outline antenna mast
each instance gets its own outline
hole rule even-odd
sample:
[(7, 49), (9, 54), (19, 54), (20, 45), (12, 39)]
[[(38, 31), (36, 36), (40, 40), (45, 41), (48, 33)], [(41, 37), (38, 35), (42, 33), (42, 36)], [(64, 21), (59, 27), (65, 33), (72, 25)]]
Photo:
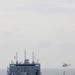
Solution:
[(25, 58), (24, 63), (26, 63), (26, 48), (25, 51)]
[(32, 63), (34, 63), (34, 52), (32, 52)]
[(16, 51), (16, 64), (18, 64), (18, 53)]

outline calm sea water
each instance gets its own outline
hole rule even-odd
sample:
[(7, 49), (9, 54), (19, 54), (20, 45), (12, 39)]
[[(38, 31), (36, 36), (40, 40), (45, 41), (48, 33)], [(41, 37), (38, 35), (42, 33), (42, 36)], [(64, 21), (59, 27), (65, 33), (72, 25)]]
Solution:
[[(63, 75), (64, 70), (65, 70), (65, 75), (75, 75), (75, 69), (46, 69), (42, 69), (42, 75)], [(5, 69), (1, 69), (0, 71), (0, 75), (7, 75), (7, 71)]]

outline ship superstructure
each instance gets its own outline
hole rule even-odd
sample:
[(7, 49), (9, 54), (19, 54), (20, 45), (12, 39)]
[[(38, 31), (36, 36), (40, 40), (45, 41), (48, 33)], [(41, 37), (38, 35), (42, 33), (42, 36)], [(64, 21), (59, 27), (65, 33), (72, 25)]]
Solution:
[(29, 59), (26, 59), (26, 51), (25, 54), (25, 58), (24, 63), (19, 63), (17, 57), (17, 53), (16, 56), (16, 63), (12, 63), (8, 65), (10, 66), (7, 68), (7, 75), (40, 75), (40, 63), (38, 63), (36, 62), (35, 64), (34, 59), (34, 54), (33, 56), (33, 60), (31, 64), (29, 61)]

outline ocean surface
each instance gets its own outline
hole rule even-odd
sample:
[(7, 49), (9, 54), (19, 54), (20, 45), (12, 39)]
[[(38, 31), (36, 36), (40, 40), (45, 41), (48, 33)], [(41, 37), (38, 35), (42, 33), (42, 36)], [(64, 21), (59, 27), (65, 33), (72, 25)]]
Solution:
[[(75, 69), (42, 69), (41, 72), (42, 70), (42, 75), (63, 75), (64, 70), (65, 71), (65, 75), (75, 75)], [(7, 75), (7, 70), (5, 69), (1, 69), (0, 71), (0, 75)]]

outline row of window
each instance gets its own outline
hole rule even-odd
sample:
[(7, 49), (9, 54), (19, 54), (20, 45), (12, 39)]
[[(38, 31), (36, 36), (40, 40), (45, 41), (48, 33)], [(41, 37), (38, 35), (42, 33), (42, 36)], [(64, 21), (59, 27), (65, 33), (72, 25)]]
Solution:
[(11, 72), (31, 72), (29, 73), (33, 72), (37, 72), (37, 70), (26, 70), (22, 69), (24, 70), (20, 69), (21, 70), (16, 69), (12, 69)]
[(23, 69), (28, 70), (35, 70), (39, 68), (27, 67), (23, 67), (19, 68), (21, 67), (14, 68), (16, 67), (12, 67), (12, 69), (18, 69), (18, 70), (22, 69), (23, 71)]

